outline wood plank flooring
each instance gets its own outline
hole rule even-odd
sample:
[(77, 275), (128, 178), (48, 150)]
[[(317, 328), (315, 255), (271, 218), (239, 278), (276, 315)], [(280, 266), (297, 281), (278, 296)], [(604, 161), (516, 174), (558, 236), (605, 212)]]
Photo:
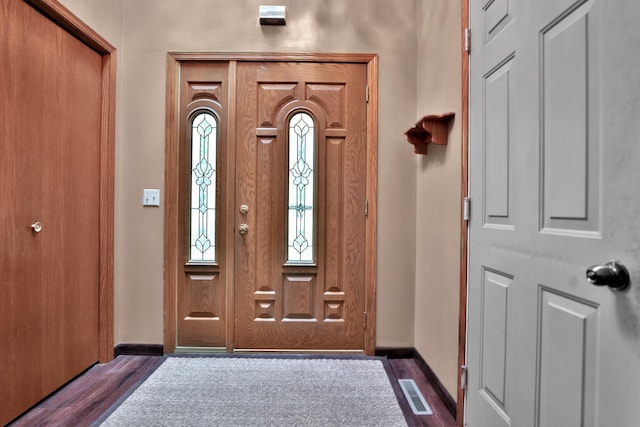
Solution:
[[(89, 426), (110, 408), (118, 399), (132, 390), (161, 364), (163, 358), (154, 356), (119, 356), (110, 363), (94, 366), (40, 403), (12, 423), (10, 427), (35, 426)], [(457, 424), (428, 382), (413, 359), (389, 359), (386, 365), (393, 386), (409, 427), (453, 427)], [(433, 411), (434, 415), (418, 416), (413, 414), (397, 383), (398, 378), (414, 380)]]
[(403, 411), (409, 427), (453, 427), (457, 426), (456, 422), (445, 405), (436, 392), (432, 384), (427, 380), (414, 359), (406, 358), (399, 359), (389, 359), (388, 361), (393, 372), (392, 383), (397, 383), (397, 379), (413, 379), (418, 387), (423, 396), (433, 411), (433, 415), (414, 415), (401, 390), (396, 390), (396, 395)]
[(151, 356), (119, 356), (110, 363), (96, 365), (41, 402), (10, 425), (15, 426), (88, 426), (97, 419), (106, 411), (123, 395), (142, 381), (161, 364), (163, 358)]

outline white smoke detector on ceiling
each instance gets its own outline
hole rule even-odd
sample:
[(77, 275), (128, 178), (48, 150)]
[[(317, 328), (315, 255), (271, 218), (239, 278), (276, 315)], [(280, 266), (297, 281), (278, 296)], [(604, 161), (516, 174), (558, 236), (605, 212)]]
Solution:
[(259, 8), (259, 21), (261, 25), (286, 25), (286, 6), (272, 5), (260, 5)]

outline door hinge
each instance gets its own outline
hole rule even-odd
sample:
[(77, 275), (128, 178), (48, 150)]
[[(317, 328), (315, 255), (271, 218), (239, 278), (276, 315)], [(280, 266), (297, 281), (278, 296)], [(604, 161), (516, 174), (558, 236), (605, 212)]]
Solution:
[(365, 312), (367, 311), (363, 312), (363, 329), (366, 329), (367, 325), (367, 312)]
[(468, 221), (470, 220), (471, 216), (471, 198), (466, 196), (463, 200), (463, 220)]
[(369, 89), (368, 84), (365, 88), (365, 102), (368, 103), (369, 101)]
[(463, 391), (467, 389), (467, 365), (462, 365), (460, 368), (460, 387)]
[(469, 54), (470, 54), (471, 46), (471, 32), (470, 28), (466, 27), (464, 31), (464, 42), (465, 52)]
[(367, 216), (368, 216), (369, 210), (368, 200), (365, 200), (364, 209), (364, 215)]

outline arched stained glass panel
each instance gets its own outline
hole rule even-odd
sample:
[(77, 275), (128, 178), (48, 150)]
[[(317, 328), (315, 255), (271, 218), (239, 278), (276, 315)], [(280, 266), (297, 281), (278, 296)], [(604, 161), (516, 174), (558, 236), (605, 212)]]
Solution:
[(289, 119), (289, 157), (288, 213), (287, 263), (314, 263), (314, 247), (315, 175), (315, 132), (313, 119), (308, 113), (298, 112)]
[(192, 121), (191, 138), (191, 179), (190, 224), (190, 260), (200, 262), (214, 262), (216, 258), (216, 248), (215, 244), (216, 230), (216, 171), (217, 133), (218, 127), (217, 120), (211, 113), (203, 112), (195, 115)]

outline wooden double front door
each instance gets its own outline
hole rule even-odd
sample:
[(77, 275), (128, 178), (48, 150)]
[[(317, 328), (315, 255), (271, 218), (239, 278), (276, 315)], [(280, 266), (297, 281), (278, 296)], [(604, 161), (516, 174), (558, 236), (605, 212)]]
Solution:
[(365, 350), (366, 315), (367, 127), (367, 64), (263, 61), (185, 61), (179, 63), (178, 94), (177, 192), (176, 347), (225, 348), (229, 350)]

